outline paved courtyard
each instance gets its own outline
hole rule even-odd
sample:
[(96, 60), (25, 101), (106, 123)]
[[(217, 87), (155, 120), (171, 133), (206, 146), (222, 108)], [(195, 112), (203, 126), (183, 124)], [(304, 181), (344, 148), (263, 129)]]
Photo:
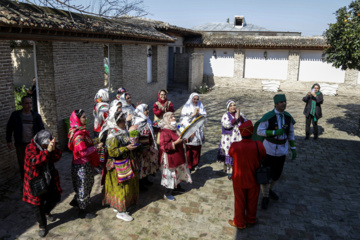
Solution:
[[(131, 222), (124, 222), (116, 218), (113, 209), (101, 206), (101, 198), (100, 175), (97, 175), (92, 194), (92, 208), (98, 215), (95, 219), (89, 220), (76, 219), (77, 210), (68, 205), (74, 195), (70, 176), (71, 156), (70, 152), (64, 152), (62, 160), (57, 165), (60, 175), (63, 192), (61, 203), (54, 209), (53, 213), (57, 219), (54, 223), (49, 223), (47, 239), (202, 239), (360, 239), (360, 139), (358, 130), (360, 107), (359, 97), (345, 96), (325, 97), (323, 108), (323, 118), (319, 120), (320, 132), (319, 140), (304, 140), (305, 117), (302, 113), (305, 104), (300, 100), (306, 93), (286, 93), (288, 104), (287, 109), (297, 122), (295, 128), (298, 157), (293, 161), (288, 156), (282, 176), (275, 188), (280, 197), (277, 202), (271, 201), (268, 210), (258, 209), (259, 224), (250, 229), (238, 230), (228, 225), (227, 220), (233, 218), (234, 202), (232, 183), (221, 172), (222, 166), (215, 161), (221, 132), (221, 116), (226, 110), (226, 101), (231, 98), (236, 101), (247, 118), (254, 122), (273, 107), (272, 97), (275, 93), (265, 93), (252, 90), (217, 88), (210, 93), (200, 97), (208, 113), (208, 122), (206, 128), (206, 143), (203, 147), (199, 171), (192, 174), (193, 184), (183, 185), (187, 192), (176, 196), (177, 201), (173, 202), (163, 200), (163, 193), (160, 187), (160, 174), (151, 178), (154, 183), (147, 192), (141, 192), (138, 206), (130, 211), (135, 220)], [(20, 180), (14, 180), (8, 190), (0, 192), (0, 239), (37, 239), (38, 226), (30, 207), (21, 201)], [(176, 107), (176, 116), (179, 116), (181, 107), (186, 101), (190, 94), (172, 93), (168, 97)]]

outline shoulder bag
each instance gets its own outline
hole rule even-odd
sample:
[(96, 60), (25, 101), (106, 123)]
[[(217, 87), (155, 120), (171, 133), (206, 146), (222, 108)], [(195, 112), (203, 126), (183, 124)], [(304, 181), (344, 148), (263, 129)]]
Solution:
[[(47, 186), (45, 177), (42, 171), (41, 171), (38, 177), (33, 178), (29, 180), (29, 184), (32, 195), (36, 197), (39, 197), (45, 194), (48, 190), (48, 186)], [(33, 169), (32, 167), (34, 159), (32, 159), (31, 162), (31, 171), (30, 169), (31, 173)]]
[(266, 167), (261, 164), (259, 151), (258, 146), (256, 141), (255, 141), (257, 149), (258, 157), (258, 162), (259, 160), (260, 167), (256, 169), (255, 174), (255, 178), (257, 183), (260, 184), (268, 184), (270, 183), (271, 175), (271, 169), (270, 167)]

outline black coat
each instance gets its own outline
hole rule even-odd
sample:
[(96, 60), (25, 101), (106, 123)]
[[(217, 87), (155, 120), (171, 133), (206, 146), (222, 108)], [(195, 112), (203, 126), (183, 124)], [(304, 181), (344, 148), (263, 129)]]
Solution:
[[(14, 134), (15, 146), (23, 144), (22, 143), (23, 126), (22, 123), (22, 110), (17, 110), (12, 113), (7, 124), (6, 133), (6, 139), (8, 143), (13, 141), (12, 140), (12, 134), (14, 131)], [(33, 123), (34, 121), (33, 128), (33, 136), (40, 131), (44, 129), (44, 124), (43, 124), (41, 116), (37, 113), (33, 111), (31, 111), (31, 112), (33, 116)]]
[(312, 100), (314, 100), (316, 101), (316, 105), (315, 114), (317, 119), (320, 119), (322, 116), (321, 104), (323, 103), (323, 94), (321, 93), (315, 97), (311, 95), (307, 95), (302, 99), (306, 104), (303, 114), (307, 117), (310, 115)]

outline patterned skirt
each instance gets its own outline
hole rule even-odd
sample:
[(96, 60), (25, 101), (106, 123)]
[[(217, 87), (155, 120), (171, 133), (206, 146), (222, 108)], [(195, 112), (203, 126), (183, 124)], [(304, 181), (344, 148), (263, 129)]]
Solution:
[(84, 163), (86, 164), (72, 164), (72, 178), (73, 186), (75, 193), (75, 198), (77, 201), (80, 209), (86, 209), (86, 208), (90, 203), (90, 195), (94, 182), (94, 178), (93, 167), (88, 163)]
[(183, 182), (192, 183), (192, 179), (188, 168), (187, 163), (182, 164), (174, 168), (169, 168), (167, 161), (166, 154), (165, 152), (163, 155), (162, 164), (160, 168), (162, 173), (161, 185), (165, 187), (166, 188), (173, 189), (177, 188), (177, 185), (181, 182)]
[(139, 175), (137, 171), (134, 171), (135, 177), (122, 183), (118, 183), (118, 178), (117, 173), (115, 168), (112, 169), (106, 172), (105, 183), (103, 190), (103, 196), (102, 205), (109, 205), (120, 212), (126, 212), (127, 208), (133, 204), (137, 204), (139, 197)]
[(158, 164), (158, 151), (151, 146), (152, 147), (147, 147), (137, 154), (138, 159), (140, 163), (140, 174), (139, 178), (141, 179), (149, 175), (156, 173), (159, 167)]

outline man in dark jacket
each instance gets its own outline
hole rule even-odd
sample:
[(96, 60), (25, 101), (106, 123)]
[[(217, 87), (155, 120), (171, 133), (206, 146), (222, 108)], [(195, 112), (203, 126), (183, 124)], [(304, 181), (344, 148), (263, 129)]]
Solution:
[(41, 116), (37, 113), (31, 110), (32, 108), (32, 99), (28, 96), (24, 96), (22, 99), (21, 104), (23, 108), (22, 110), (14, 111), (11, 115), (7, 124), (6, 133), (6, 138), (7, 144), (9, 149), (12, 150), (14, 147), (12, 140), (12, 133), (14, 133), (15, 146), (16, 150), (19, 167), (20, 172), (22, 180), (24, 179), (24, 167), (25, 149), (35, 135), (35, 134), (44, 129), (44, 125), (42, 121)]

